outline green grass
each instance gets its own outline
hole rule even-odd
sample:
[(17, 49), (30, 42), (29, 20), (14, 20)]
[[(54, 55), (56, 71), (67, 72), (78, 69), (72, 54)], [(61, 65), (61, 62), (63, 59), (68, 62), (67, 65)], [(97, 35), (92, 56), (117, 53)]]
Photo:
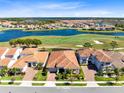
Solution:
[(86, 86), (86, 84), (76, 83), (72, 84), (68, 83), (56, 83), (56, 86)]
[[(67, 36), (46, 36), (48, 37), (44, 36), (35, 36), (23, 37), (26, 38), (36, 38), (41, 40), (44, 46), (45, 45), (56, 45), (65, 46), (76, 47), (76, 45), (81, 45), (86, 42), (91, 42), (94, 46), (94, 47), (98, 48), (102, 48), (106, 47), (110, 48), (112, 47), (108, 44), (112, 41), (113, 41), (113, 40), (118, 42), (119, 46), (120, 47), (124, 47), (124, 37), (115, 38), (114, 36), (100, 35), (94, 35), (88, 34), (90, 35), (83, 34), (85, 35), (81, 35)], [(105, 44), (103, 45), (98, 45), (93, 42), (93, 40), (97, 40), (102, 42)]]
[[(117, 47), (124, 47), (124, 37), (115, 38), (114, 36), (104, 35), (99, 35), (95, 34), (97, 35), (93, 34), (95, 35), (89, 34), (82, 34), (82, 35), (66, 36), (34, 36), (22, 37), (25, 38), (34, 38), (39, 39), (43, 42), (42, 43), (41, 47), (43, 47), (43, 46), (47, 48), (48, 47), (59, 47), (57, 48), (62, 47), (75, 48), (79, 48), (75, 45), (82, 45), (86, 42), (88, 42), (92, 43), (94, 48), (102, 49), (105, 48), (111, 48), (110, 43), (110, 42), (114, 40), (115, 42), (116, 40), (119, 46)], [(96, 44), (92, 41), (96, 40), (100, 41), (104, 43), (105, 44), (101, 45)], [(10, 44), (3, 42), (1, 42), (0, 45), (1, 47), (1, 45), (3, 46), (7, 46)]]
[(35, 76), (34, 79), (34, 81), (45, 81), (47, 77), (47, 75), (45, 76), (42, 75), (42, 71), (41, 70), (39, 71), (38, 72)]
[[(116, 81), (116, 78), (108, 78), (100, 76), (95, 76), (95, 80), (98, 81)], [(124, 81), (124, 74), (123, 76), (119, 76), (118, 81)]]
[(32, 83), (33, 86), (43, 86), (45, 84), (43, 83)]
[(115, 81), (115, 78), (108, 78), (100, 76), (95, 76), (95, 80), (98, 81)]
[(103, 86), (123, 86), (124, 84), (120, 83), (113, 83), (110, 82), (106, 83), (98, 83), (98, 85)]
[(12, 83), (12, 84), (5, 82), (1, 82), (0, 85), (20, 85), (22, 83)]
[(9, 80), (13, 79), (18, 80), (22, 80), (23, 78), (23, 76), (22, 75), (10, 76), (6, 75), (6, 76), (0, 78), (2, 80)]

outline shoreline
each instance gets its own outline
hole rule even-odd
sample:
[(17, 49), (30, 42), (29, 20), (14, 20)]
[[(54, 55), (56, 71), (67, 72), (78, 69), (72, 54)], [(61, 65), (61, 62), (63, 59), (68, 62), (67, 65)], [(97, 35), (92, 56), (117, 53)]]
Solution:
[(53, 29), (48, 29), (34, 30), (27, 30), (24, 28), (0, 28), (0, 32), (3, 32), (7, 30), (21, 30), (27, 32), (36, 32), (34, 31), (38, 32), (42, 31), (40, 32), (44, 31), (43, 32), (47, 31), (51, 31), (64, 30), (76, 30), (80, 32), (97, 32), (104, 33), (105, 32), (110, 33), (115, 32), (113, 33), (118, 32), (124, 32), (124, 31), (118, 30), (114, 31), (116, 30), (112, 31), (108, 31), (104, 30), (106, 31), (100, 30), (102, 31), (98, 31), (84, 30), (72, 28), (67, 28)]

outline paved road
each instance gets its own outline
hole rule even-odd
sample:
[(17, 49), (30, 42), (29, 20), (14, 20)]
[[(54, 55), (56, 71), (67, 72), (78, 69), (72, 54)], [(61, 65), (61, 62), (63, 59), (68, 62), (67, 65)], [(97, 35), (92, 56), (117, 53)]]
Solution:
[(85, 87), (0, 87), (0, 93), (124, 93), (124, 87), (102, 87), (96, 88), (98, 87), (87, 87), (89, 88)]

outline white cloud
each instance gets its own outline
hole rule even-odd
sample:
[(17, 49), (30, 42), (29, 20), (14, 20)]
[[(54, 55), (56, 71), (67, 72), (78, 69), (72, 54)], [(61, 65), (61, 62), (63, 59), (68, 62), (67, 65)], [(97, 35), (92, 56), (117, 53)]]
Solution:
[[(64, 3), (41, 3), (30, 5), (24, 6), (26, 5), (15, 3), (13, 3), (9, 9), (5, 8), (6, 9), (0, 9), (0, 17), (113, 17), (124, 16), (124, 15), (120, 13), (120, 16), (118, 12), (117, 14), (117, 11), (111, 11), (107, 9), (93, 9), (95, 8), (90, 9), (88, 8), (88, 4), (85, 2), (66, 2)], [(0, 0), (0, 1), (4, 1), (5, 0)]]
[(86, 6), (87, 4), (83, 2), (66, 2), (64, 3), (49, 3), (45, 4), (41, 3), (33, 7), (36, 7), (34, 8), (47, 9), (51, 9), (49, 10), (54, 9), (56, 10), (61, 9), (63, 10), (68, 9), (66, 10), (71, 9), (75, 9)]

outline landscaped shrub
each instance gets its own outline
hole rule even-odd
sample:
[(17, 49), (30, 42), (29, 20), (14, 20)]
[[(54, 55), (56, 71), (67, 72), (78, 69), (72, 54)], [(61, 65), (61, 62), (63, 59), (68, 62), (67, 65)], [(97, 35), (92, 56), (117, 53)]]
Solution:
[(17, 68), (13, 68), (8, 70), (8, 75), (11, 76), (21, 74), (21, 70)]

